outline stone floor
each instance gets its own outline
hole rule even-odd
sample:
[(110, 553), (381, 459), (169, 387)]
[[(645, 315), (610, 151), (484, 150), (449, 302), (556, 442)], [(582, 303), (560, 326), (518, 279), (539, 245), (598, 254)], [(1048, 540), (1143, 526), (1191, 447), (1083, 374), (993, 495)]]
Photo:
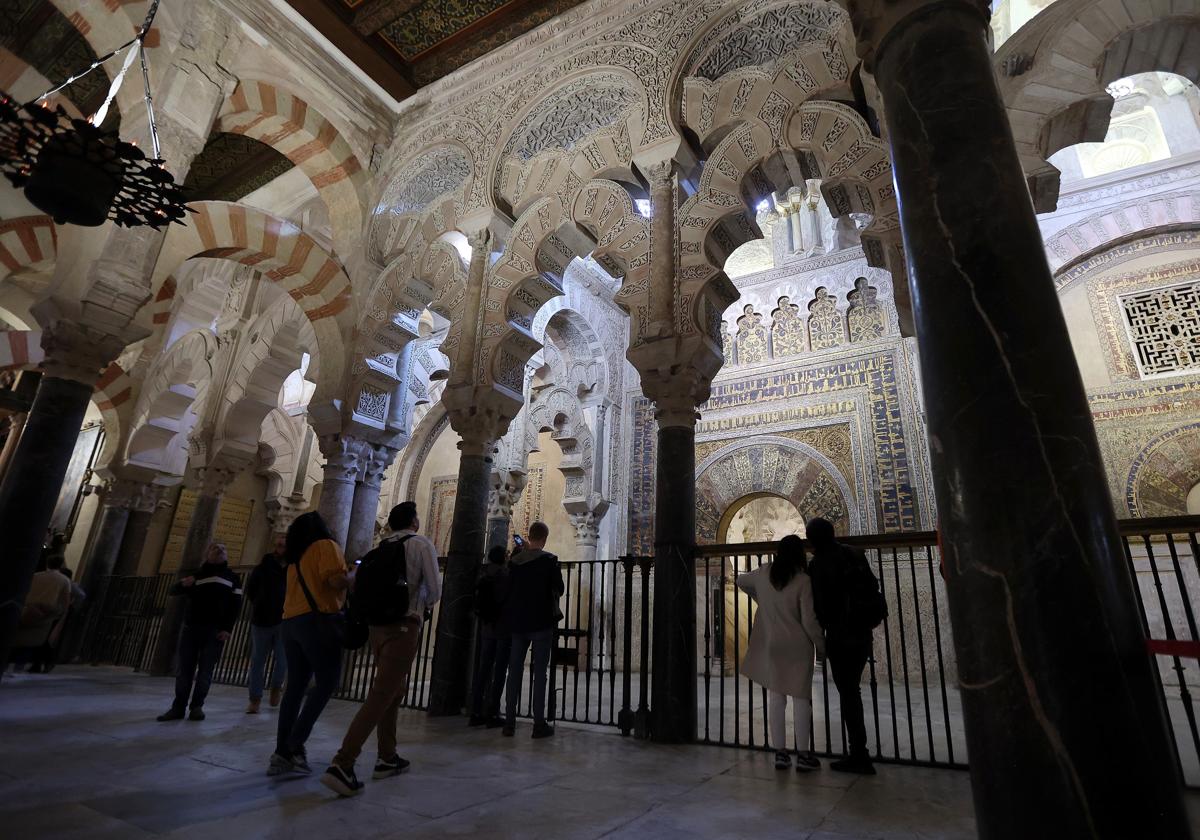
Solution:
[[(275, 712), (244, 716), (244, 691), (214, 686), (204, 722), (155, 723), (152, 718), (168, 706), (170, 683), (114, 668), (62, 667), (49, 676), (16, 675), (0, 685), (0, 816), (5, 836), (28, 838), (260, 838), (484, 837), (493, 838), (721, 838), (744, 837), (844, 838), (963, 838), (975, 836), (968, 776), (963, 772), (882, 766), (875, 778), (844, 777), (825, 768), (809, 776), (774, 771), (769, 754), (728, 748), (659, 746), (620, 737), (614, 731), (561, 725), (554, 740), (532, 742), (524, 725), (515, 739), (503, 739), (494, 731), (468, 729), (461, 719), (431, 720), (416, 711), (402, 714), (402, 754), (414, 762), (410, 775), (368, 784), (364, 796), (339, 801), (313, 778), (279, 781), (263, 773), (273, 744)], [(333, 701), (308, 746), (314, 769), (331, 755), (356, 704)]]

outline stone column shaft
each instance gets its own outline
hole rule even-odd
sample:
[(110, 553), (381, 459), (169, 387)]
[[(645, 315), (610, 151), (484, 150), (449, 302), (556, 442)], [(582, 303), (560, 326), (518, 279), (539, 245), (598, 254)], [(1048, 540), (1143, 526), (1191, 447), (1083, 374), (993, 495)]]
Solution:
[(73, 379), (46, 374), (41, 380), (22, 434), (12, 457), (7, 474), (0, 488), (0, 531), (4, 536), (4, 558), (0, 565), (0, 656), (5, 661), (22, 609), (68, 465), (92, 394), (92, 386)]
[(651, 735), (654, 740), (671, 743), (686, 743), (695, 740), (697, 721), (696, 614), (695, 607), (695, 408), (689, 396), (676, 407), (673, 400), (661, 400), (657, 412), (659, 423), (656, 463), (653, 668), (652, 674)]
[(134, 509), (129, 512), (129, 516), (120, 548), (113, 571), (117, 575), (128, 576), (137, 575), (143, 551), (153, 516), (153, 510)]
[(362, 479), (356, 486), (349, 523), (349, 530), (346, 542), (346, 560), (351, 563), (365, 555), (373, 547), (383, 475), (395, 456), (396, 451), (385, 446), (371, 446), (367, 454)]
[(439, 618), (428, 706), (430, 716), (459, 715), (466, 703), (474, 625), (471, 607), (476, 578), (484, 556), (493, 442), (469, 442), (465, 438), (460, 444), (461, 453), (450, 543), (443, 580), (442, 605)]
[(1145, 646), (1091, 415), (1001, 97), (991, 68), (983, 3), (849, 3), (861, 47), (873, 47), (874, 74), (882, 95), (912, 293), (954, 638), (959, 668), (977, 823), (981, 837), (1189, 837), (1172, 741)]
[(349, 533), (363, 444), (353, 437), (334, 434), (322, 436), (319, 440), (321, 451), (327, 457), (323, 470), (323, 481), (318, 511), (332, 533), (334, 540), (344, 547)]
[(793, 252), (800, 252), (804, 250), (804, 239), (802, 227), (801, 210), (797, 207), (793, 205), (789, 205), (787, 212), (787, 216), (791, 238)]
[[(102, 578), (113, 573), (126, 531), (130, 513), (127, 498), (112, 498), (106, 497), (101, 503), (99, 522), (84, 571), (82, 586), (85, 592), (97, 591), (98, 584)], [(111, 493), (105, 496), (116, 495)]]
[(11, 415), (10, 422), (10, 429), (3, 448), (0, 452), (0, 482), (7, 474), (10, 463), (15, 452), (28, 417), (27, 412)]

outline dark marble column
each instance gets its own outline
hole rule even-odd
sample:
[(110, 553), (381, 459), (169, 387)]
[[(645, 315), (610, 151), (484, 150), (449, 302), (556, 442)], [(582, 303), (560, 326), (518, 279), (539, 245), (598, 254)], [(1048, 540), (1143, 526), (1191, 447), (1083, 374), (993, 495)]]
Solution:
[(383, 476), (395, 457), (396, 449), (379, 445), (365, 447), (362, 476), (355, 488), (346, 543), (346, 560), (353, 563), (373, 548)]
[(428, 705), (429, 715), (436, 716), (460, 714), (466, 703), (473, 638), (473, 595), (475, 582), (484, 557), (493, 441), (469, 441), (465, 438), (460, 444), (461, 455), (447, 562), (443, 578), (443, 587)]
[(3, 536), (3, 559), (0, 563), (0, 657), (5, 661), (22, 609), (69, 462), (93, 391), (92, 386), (73, 379), (47, 375), (42, 378), (18, 444), (12, 455), (5, 479), (0, 487), (0, 532)]
[(107, 483), (101, 503), (98, 524), (85, 567), (81, 585), (86, 592), (98, 591), (98, 584), (103, 577), (113, 574), (126, 531), (130, 513), (133, 494), (138, 491), (132, 482), (116, 479)]
[(912, 293), (953, 628), (959, 668), (978, 827), (981, 837), (1189, 837), (1173, 746), (1144, 642), (1091, 416), (1005, 112), (990, 65), (986, 15), (973, 3), (851, 4), (852, 18), (882, 94)]
[(154, 512), (154, 504), (149, 505), (135, 505), (130, 511), (123, 538), (117, 557), (113, 573), (117, 575), (137, 575)]
[[(237, 473), (231, 470), (210, 467), (202, 470), (201, 484), (185, 540), (180, 567), (177, 574), (178, 579), (194, 574), (203, 561), (208, 548), (212, 541), (224, 492)], [(149, 673), (155, 676), (163, 676), (172, 673), (179, 634), (183, 626), (184, 612), (183, 598), (171, 597), (167, 602)]]
[(651, 737), (658, 742), (685, 743), (695, 740), (697, 721), (697, 695), (695, 577), (695, 409), (689, 397), (675, 405), (675, 400), (660, 400), (656, 414), (659, 424), (656, 458), (654, 590), (653, 595), (654, 623), (652, 663)]

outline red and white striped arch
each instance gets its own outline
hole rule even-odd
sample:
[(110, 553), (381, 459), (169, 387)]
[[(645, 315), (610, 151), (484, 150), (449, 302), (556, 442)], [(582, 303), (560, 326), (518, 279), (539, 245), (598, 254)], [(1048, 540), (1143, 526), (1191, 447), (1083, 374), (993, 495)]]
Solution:
[(218, 115), (216, 130), (244, 135), (270, 146), (288, 158), (308, 176), (327, 206), (338, 245), (345, 249), (362, 230), (367, 197), (368, 177), (352, 148), (335, 126), (304, 100), (266, 81), (242, 80), (237, 86)]
[(0, 282), (11, 275), (27, 271), (38, 271), (52, 268), (57, 257), (57, 235), (55, 227), (49, 216), (37, 215), (0, 221)]
[[(310, 237), (293, 224), (258, 209), (228, 202), (208, 201), (192, 203), (184, 227), (172, 227), (162, 251), (172, 269), (185, 260), (198, 257), (221, 258), (254, 267), (268, 279), (280, 285), (297, 303), (313, 326), (317, 341), (319, 356), (318, 396), (336, 393), (340, 384), (344, 355), (340, 322), (350, 315), (351, 293), (350, 280), (341, 264)], [(161, 298), (165, 290), (160, 289), (156, 299)], [(156, 303), (155, 315), (161, 316)]]

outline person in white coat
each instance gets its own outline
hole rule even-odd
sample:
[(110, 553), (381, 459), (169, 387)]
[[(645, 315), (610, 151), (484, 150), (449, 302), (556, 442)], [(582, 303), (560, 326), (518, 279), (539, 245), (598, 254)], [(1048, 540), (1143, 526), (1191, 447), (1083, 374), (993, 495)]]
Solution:
[(807, 560), (801, 538), (791, 535), (781, 539), (774, 561), (738, 577), (737, 586), (754, 600), (757, 605), (747, 653), (741, 665), (741, 674), (767, 689), (769, 736), (776, 750), (775, 765), (778, 770), (791, 767), (791, 754), (785, 747), (786, 701), (791, 698), (793, 707), (796, 765), (798, 772), (819, 769), (820, 763), (808, 749), (800, 750), (801, 741), (807, 745), (812, 715), (811, 694), (815, 659), (824, 659), (824, 635), (814, 610), (811, 579), (807, 571)]

